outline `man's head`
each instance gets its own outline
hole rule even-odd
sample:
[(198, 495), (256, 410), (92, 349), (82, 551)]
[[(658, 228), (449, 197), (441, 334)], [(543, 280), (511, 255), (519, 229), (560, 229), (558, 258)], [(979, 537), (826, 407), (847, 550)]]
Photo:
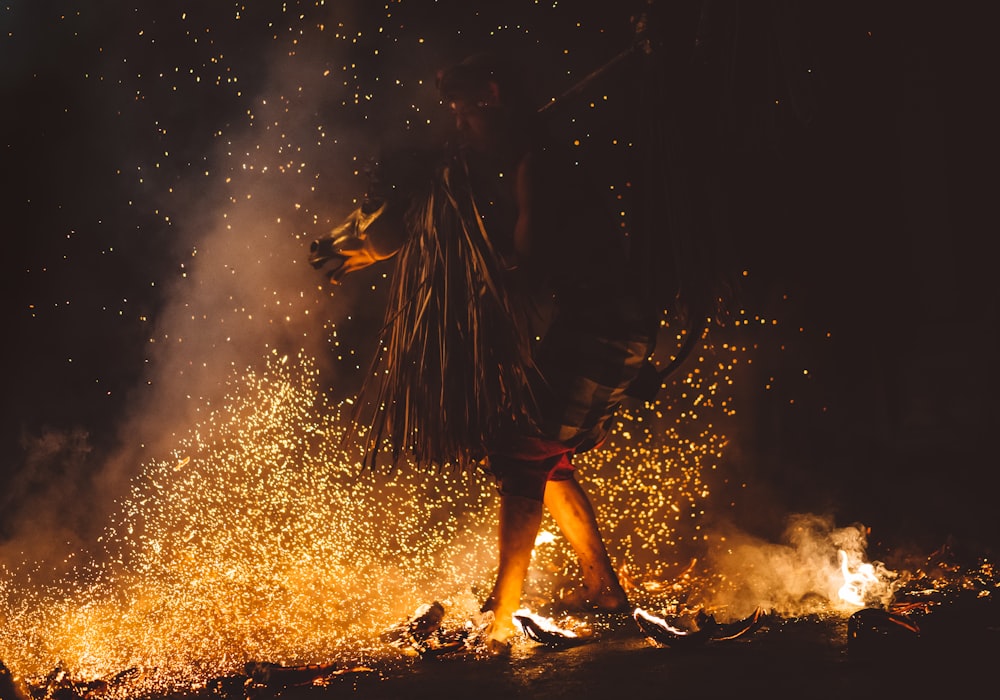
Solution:
[(439, 71), (437, 77), (437, 88), (444, 104), (451, 111), (456, 129), (465, 146), (479, 152), (496, 153), (513, 146), (517, 140), (524, 138), (529, 116), (533, 110), (526, 100), (516, 71), (508, 62), (490, 54), (476, 54), (450, 68)]

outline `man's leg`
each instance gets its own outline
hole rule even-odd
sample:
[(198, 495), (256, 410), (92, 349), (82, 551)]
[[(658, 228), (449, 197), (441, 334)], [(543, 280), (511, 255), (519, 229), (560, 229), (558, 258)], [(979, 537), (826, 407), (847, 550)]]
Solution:
[(541, 522), (543, 507), (542, 501), (523, 496), (501, 493), (499, 524), (499, 566), (495, 585), (482, 610), (494, 611), (495, 621), (490, 637), (504, 642), (516, 632), (513, 621), (513, 613), (519, 609), (524, 582), (526, 578), (535, 542)]
[(544, 503), (576, 553), (582, 570), (583, 585), (581, 589), (563, 597), (563, 601), (572, 607), (605, 611), (623, 611), (629, 608), (627, 597), (612, 566), (603, 541), (600, 535), (594, 511), (589, 499), (572, 474), (568, 479), (547, 481)]

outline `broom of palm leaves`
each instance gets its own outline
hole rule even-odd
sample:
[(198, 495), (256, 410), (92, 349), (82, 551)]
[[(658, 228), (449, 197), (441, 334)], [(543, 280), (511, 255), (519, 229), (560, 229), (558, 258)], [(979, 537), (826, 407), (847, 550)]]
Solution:
[[(534, 404), (528, 382), (531, 371), (530, 342), (524, 330), (525, 304), (487, 231), (470, 184), (467, 163), (457, 154), (444, 167), (409, 213), (411, 236), (398, 254), (379, 350), (361, 393), (365, 396), (377, 381), (365, 445), (364, 467), (376, 467), (378, 453), (387, 446), (394, 467), (406, 452), (421, 466), (468, 468), (485, 458), (490, 445), (515, 423), (532, 420)], [(355, 416), (366, 406), (360, 401)]]

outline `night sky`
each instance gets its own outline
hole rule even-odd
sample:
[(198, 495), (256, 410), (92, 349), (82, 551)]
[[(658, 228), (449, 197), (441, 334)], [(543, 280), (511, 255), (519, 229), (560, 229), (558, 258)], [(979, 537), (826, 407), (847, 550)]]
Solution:
[[(251, 365), (268, 353), (308, 345), (328, 358), (330, 383), (350, 388), (349, 369), (367, 364), (371, 328), (382, 308), (361, 294), (386, 271), (360, 275), (354, 288), (332, 297), (306, 262), (309, 243), (345, 215), (364, 188), (363, 163), (381, 148), (434, 135), (444, 120), (432, 88), (434, 71), (480, 48), (513, 49), (535, 66), (536, 89), (557, 95), (625, 48), (631, 39), (630, 2), (581, 11), (582, 2), (375, 2), (136, 3), (84, 0), (9, 0), (0, 7), (0, 142), (6, 176), (2, 187), (4, 360), (0, 540), (10, 538), (28, 515), (73, 528), (89, 527), (77, 506), (113, 497), (122, 475), (163, 448), (212, 395), (228, 370)], [(743, 417), (733, 477), (750, 483), (742, 526), (769, 534), (786, 511), (832, 509), (843, 521), (862, 520), (879, 536), (935, 542), (954, 536), (975, 546), (995, 544), (1000, 533), (988, 480), (996, 468), (998, 306), (989, 241), (997, 234), (987, 156), (993, 42), (974, 4), (827, 2), (801, 3), (719, 3), (735, 22), (724, 147), (735, 248), (749, 273), (745, 305), (780, 324), (780, 333), (761, 334), (757, 374), (741, 391)], [(583, 141), (584, 160), (612, 130), (622, 106), (596, 89), (559, 117), (557, 134)], [(670, 49), (683, 57), (701, 3), (671, 3)]]

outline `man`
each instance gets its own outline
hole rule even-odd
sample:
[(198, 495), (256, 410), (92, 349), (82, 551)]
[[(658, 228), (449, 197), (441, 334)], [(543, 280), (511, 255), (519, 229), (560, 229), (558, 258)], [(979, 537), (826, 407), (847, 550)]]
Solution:
[(627, 611), (629, 603), (606, 551), (590, 501), (573, 474), (572, 456), (599, 445), (606, 435), (612, 414), (652, 350), (658, 314), (639, 305), (639, 280), (629, 274), (627, 257), (611, 212), (561, 150), (545, 140), (534, 106), (521, 94), (518, 76), (503, 60), (477, 55), (438, 75), (439, 93), (451, 112), (457, 138), (423, 168), (421, 157), (406, 164), (407, 177), (383, 177), (380, 196), (373, 196), (341, 227), (314, 245), (312, 261), (317, 268), (334, 261), (330, 279), (338, 284), (347, 273), (393, 256), (397, 257), (383, 341), (385, 350), (369, 439), (370, 461), (385, 436), (389, 440), (394, 461), (405, 451), (422, 464), (484, 465), (497, 481), (500, 496), (498, 569), (495, 584), (482, 609), (496, 614), (490, 637), (503, 643), (515, 633), (512, 615), (518, 608), (545, 505), (579, 558), (583, 586), (562, 598), (564, 607), (600, 611)]

